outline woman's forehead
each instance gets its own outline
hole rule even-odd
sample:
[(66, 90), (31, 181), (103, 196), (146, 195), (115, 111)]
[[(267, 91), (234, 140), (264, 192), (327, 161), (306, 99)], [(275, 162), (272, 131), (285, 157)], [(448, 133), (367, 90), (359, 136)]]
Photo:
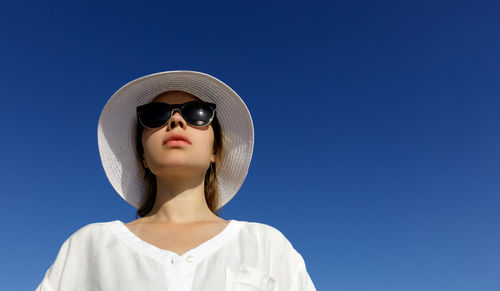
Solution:
[(153, 101), (154, 102), (163, 102), (171, 104), (181, 104), (189, 101), (193, 101), (200, 100), (200, 99), (193, 95), (189, 93), (182, 91), (169, 91), (161, 94), (156, 97)]

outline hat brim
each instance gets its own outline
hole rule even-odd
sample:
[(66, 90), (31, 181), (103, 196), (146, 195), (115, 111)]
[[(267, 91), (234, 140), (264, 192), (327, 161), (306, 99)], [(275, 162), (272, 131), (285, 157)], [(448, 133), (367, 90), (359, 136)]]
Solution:
[(215, 103), (217, 107), (217, 116), (223, 132), (223, 138), (224, 150), (217, 168), (217, 177), (220, 196), (218, 210), (233, 198), (243, 183), (247, 174), (252, 157), (254, 141), (254, 130), (251, 115), (246, 105), (236, 92), (217, 78), (204, 73), (192, 71), (167, 71), (144, 76), (126, 84), (113, 94), (104, 107), (101, 113), (98, 124), (98, 147), (101, 160), (106, 176), (117, 193), (133, 207), (139, 208), (145, 191), (144, 170), (139, 164), (136, 149), (135, 129), (136, 125), (136, 107), (150, 102), (157, 96), (165, 91), (180, 90), (194, 95), (203, 101)]

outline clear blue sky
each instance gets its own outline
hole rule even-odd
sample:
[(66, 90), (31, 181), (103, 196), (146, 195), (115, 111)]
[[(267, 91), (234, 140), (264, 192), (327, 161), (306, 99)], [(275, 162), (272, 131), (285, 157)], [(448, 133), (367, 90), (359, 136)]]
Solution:
[(199, 70), (220, 78), (241, 95), (252, 113), (255, 129), (254, 155), (248, 176), (239, 193), (221, 212), (223, 218), (266, 223), (280, 230), (299, 251), (318, 290), (367, 291), (500, 291), (500, 37), (500, 4), (496, 1), (405, 1), (279, 2), (253, 1), (201, 2), (163, 1), (152, 2), (100, 1), (5, 1), (0, 4), (0, 56), (2, 159), (0, 163), (3, 205), (0, 270), (3, 290), (34, 290), (67, 237), (86, 224), (117, 219), (128, 222), (134, 219), (135, 210), (119, 197), (108, 182), (101, 165), (97, 145), (97, 124), (100, 112), (110, 96), (125, 83), (145, 74), (174, 69)]

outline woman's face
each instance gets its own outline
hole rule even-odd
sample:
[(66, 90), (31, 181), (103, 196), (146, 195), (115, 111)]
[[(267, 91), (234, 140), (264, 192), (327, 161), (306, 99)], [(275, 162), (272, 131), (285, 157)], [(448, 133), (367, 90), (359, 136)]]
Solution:
[[(142, 134), (142, 142), (144, 150), (144, 154), (145, 166), (149, 168), (157, 177), (161, 177), (163, 173), (171, 175), (173, 169), (178, 174), (192, 174), (198, 172), (204, 176), (211, 162), (215, 162), (215, 154), (213, 154), (214, 134), (211, 124), (203, 127), (195, 127), (187, 123), (182, 117), (178, 111), (174, 111), (174, 113), (166, 124), (159, 128), (150, 129), (145, 127)], [(178, 91), (170, 91), (162, 94), (155, 98), (153, 102), (163, 102), (171, 104), (181, 104), (189, 101), (200, 100), (189, 93)], [(165, 140), (173, 134), (181, 134), (189, 140), (189, 143), (171, 142), (165, 144)]]

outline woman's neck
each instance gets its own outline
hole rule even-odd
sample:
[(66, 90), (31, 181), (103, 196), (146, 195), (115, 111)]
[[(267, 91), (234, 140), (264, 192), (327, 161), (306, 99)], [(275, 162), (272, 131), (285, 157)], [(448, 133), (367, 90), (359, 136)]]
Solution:
[(153, 209), (146, 217), (150, 217), (148, 220), (177, 223), (185, 223), (218, 219), (221, 219), (209, 209), (205, 198), (204, 187), (204, 177), (195, 177), (188, 178), (176, 176), (178, 177), (160, 178), (157, 177), (157, 190), (155, 203)]

